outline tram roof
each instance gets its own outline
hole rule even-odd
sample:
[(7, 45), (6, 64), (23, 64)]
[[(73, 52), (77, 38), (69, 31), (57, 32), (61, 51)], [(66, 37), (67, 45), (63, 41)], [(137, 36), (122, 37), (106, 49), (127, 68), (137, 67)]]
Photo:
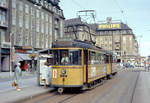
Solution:
[(59, 39), (54, 42), (53, 43), (53, 48), (66, 48), (73, 47), (80, 48), (91, 49), (103, 51), (107, 53), (107, 54), (111, 54), (112, 56), (113, 53), (111, 51), (105, 50), (103, 48), (96, 46), (90, 42), (88, 41), (82, 41), (74, 39)]

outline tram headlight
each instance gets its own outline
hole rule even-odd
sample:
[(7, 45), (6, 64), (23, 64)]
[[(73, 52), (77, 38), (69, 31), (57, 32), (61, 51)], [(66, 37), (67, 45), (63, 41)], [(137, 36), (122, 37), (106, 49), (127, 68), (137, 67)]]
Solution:
[(64, 69), (62, 69), (61, 73), (64, 74), (66, 74), (66, 70)]

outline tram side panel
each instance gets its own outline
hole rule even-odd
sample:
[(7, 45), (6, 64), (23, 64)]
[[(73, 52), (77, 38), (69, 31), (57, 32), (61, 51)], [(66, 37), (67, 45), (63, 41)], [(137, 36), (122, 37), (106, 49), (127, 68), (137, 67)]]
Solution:
[(106, 76), (106, 65), (104, 64), (99, 64), (97, 65), (88, 65), (88, 83), (92, 82), (98, 79), (103, 78)]

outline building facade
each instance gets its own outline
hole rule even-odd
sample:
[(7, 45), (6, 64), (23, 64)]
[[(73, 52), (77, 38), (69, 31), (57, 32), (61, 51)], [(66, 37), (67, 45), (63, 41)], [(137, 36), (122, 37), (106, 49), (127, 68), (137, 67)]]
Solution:
[[(8, 60), (5, 61), (10, 61), (10, 57), (9, 55), (13, 53), (13, 49), (9, 49), (11, 48), (15, 48), (15, 53), (18, 54), (18, 53), (25, 54), (29, 54), (31, 53), (31, 49), (38, 50), (42, 49), (51, 48), (52, 44), (52, 42), (59, 38), (63, 37), (64, 19), (63, 12), (59, 6), (59, 0), (0, 0), (3, 2), (0, 7), (2, 10), (0, 8), (0, 15), (2, 15), (1, 20), (3, 25), (1, 26), (4, 26), (0, 28), (2, 36), (2, 50), (6, 49), (10, 51), (7, 56)], [(1, 71), (9, 71), (7, 70), (3, 70), (4, 68), (2, 67)], [(4, 61), (5, 60), (2, 60), (2, 66)]]
[(77, 39), (83, 41), (92, 41), (93, 43), (96, 42), (96, 37), (95, 39), (96, 35), (96, 31), (91, 28), (90, 25), (82, 21), (81, 18), (75, 18), (71, 19), (65, 20), (64, 33), (66, 38), (70, 38)]
[(138, 55), (138, 43), (134, 34), (132, 31), (132, 29), (128, 27), (129, 26), (125, 24), (120, 21), (114, 21), (116, 22), (111, 21), (111, 22), (106, 21), (105, 23), (96, 24), (98, 25), (95, 27), (96, 33), (97, 34), (96, 37), (96, 45), (110, 51), (114, 52), (118, 55), (118, 59), (123, 63), (124, 62), (131, 62), (131, 63), (135, 62), (136, 58)]
[(125, 24), (119, 21), (111, 22), (112, 21), (107, 22), (107, 21), (104, 23), (90, 24), (83, 22), (82, 22), (80, 18), (73, 18), (75, 19), (70, 19), (65, 21), (65, 36), (72, 38), (78, 39), (84, 41), (90, 41), (92, 40), (95, 44), (97, 46), (116, 53), (118, 56), (118, 60), (121, 62), (135, 62), (135, 59), (138, 55), (138, 43), (133, 32), (132, 33), (132, 29), (130, 28)]

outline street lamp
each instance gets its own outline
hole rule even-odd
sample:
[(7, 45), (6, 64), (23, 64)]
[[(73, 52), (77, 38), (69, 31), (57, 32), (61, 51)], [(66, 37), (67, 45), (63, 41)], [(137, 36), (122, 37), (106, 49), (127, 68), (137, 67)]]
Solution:
[(10, 33), (10, 76), (12, 76), (12, 71), (14, 67), (14, 55), (15, 53), (14, 42), (13, 43), (14, 39), (13, 35), (14, 37), (13, 33)]
[(1, 71), (1, 30), (0, 32), (0, 73)]

